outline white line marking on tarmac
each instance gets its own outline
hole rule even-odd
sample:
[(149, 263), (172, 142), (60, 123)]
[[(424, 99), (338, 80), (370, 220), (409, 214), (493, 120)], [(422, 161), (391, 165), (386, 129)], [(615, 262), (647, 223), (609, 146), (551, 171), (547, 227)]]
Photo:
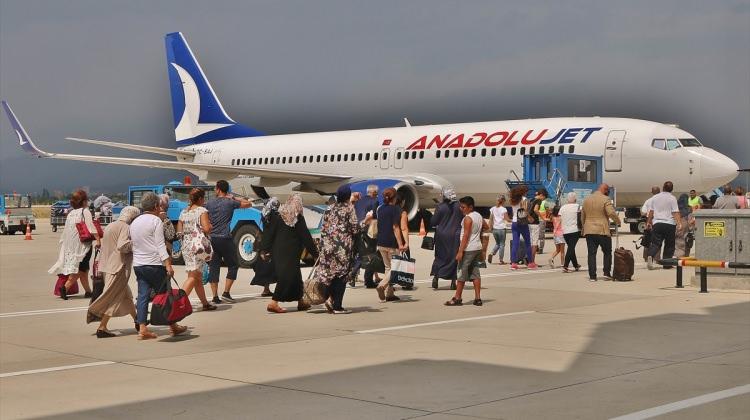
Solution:
[(496, 318), (503, 317), (526, 314), (534, 313), (537, 311), (520, 311), (522, 312), (505, 313), (485, 316), (465, 318), (432, 322), (424, 323), (412, 324), (390, 327), (369, 330), (353, 331), (358, 334), (363, 334), (387, 331), (406, 329), (419, 327), (453, 323)]
[(51, 372), (58, 371), (75, 369), (96, 366), (114, 364), (117, 362), (109, 361), (99, 361), (101, 362), (96, 362), (81, 364), (62, 366), (40, 369), (22, 371), (12, 372), (0, 374), (0, 378), (27, 375), (39, 373)]
[(742, 386), (707, 394), (692, 398), (644, 410), (610, 419), (611, 420), (639, 420), (652, 418), (657, 416), (699, 405), (748, 393), (750, 393), (750, 383)]

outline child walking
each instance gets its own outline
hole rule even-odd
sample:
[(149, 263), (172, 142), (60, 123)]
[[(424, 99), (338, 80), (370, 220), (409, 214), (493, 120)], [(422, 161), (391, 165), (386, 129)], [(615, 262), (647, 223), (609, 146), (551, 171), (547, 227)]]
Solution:
[(565, 246), (565, 242), (561, 218), (559, 214), (560, 208), (559, 206), (555, 206), (552, 211), (553, 233), (555, 247), (555, 251), (552, 255), (549, 261), (550, 268), (554, 268), (554, 259), (559, 253), (560, 259), (560, 266), (564, 265)]

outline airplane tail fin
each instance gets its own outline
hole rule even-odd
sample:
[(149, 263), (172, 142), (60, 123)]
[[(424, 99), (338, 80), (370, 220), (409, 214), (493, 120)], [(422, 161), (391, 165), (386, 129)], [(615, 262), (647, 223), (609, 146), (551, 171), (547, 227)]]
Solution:
[(187, 145), (241, 137), (251, 137), (265, 135), (258, 130), (238, 124), (227, 114), (184, 37), (180, 32), (166, 34), (165, 40), (176, 140), (179, 145)]

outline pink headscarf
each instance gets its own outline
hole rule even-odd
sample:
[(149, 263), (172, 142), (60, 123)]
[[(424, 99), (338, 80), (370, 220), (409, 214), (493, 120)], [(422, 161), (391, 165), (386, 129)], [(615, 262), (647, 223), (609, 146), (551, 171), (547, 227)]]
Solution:
[(282, 219), (286, 225), (290, 227), (294, 227), (298, 220), (298, 216), (303, 213), (302, 201), (302, 197), (298, 194), (291, 194), (288, 198), (285, 204), (279, 207), (279, 213)]

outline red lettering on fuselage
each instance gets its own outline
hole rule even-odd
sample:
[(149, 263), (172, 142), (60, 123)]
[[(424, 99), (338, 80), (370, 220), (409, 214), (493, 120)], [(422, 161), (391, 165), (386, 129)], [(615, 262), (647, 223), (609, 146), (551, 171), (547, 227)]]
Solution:
[(464, 147), (463, 143), (464, 135), (465, 134), (460, 134), (452, 138), (445, 147), (446, 148), (460, 148)]

